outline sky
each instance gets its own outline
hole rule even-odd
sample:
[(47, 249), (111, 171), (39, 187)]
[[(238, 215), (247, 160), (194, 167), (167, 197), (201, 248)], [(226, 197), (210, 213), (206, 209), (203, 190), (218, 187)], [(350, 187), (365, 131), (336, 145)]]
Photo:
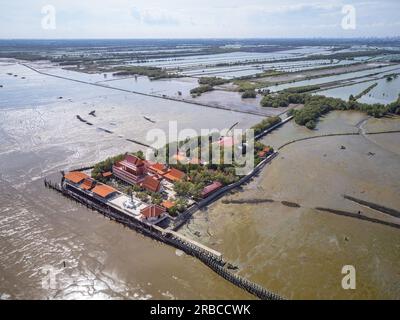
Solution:
[(68, 0), (21, 0), (11, 1), (0, 0), (0, 39), (29, 38), (53, 39), (76, 38), (299, 38), (304, 37), (309, 38), (372, 37), (393, 37), (400, 36), (400, 0), (394, 0), (240, 0)]

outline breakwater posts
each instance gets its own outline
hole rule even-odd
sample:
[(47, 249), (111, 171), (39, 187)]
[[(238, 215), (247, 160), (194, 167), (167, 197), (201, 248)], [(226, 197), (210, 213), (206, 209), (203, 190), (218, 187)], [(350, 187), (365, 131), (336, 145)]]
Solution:
[(274, 203), (275, 201), (276, 200), (268, 199), (250, 199), (246, 200), (244, 199), (240, 199), (238, 200), (222, 200), (222, 203), (225, 204), (253, 204), (270, 203)]
[(219, 275), (228, 281), (262, 300), (282, 300), (282, 297), (238, 275), (233, 273), (226, 269), (226, 263), (221, 257), (217, 257), (206, 250), (198, 247), (193, 244), (186, 241), (181, 238), (175, 236), (167, 230), (161, 230), (122, 213), (100, 202), (96, 202), (88, 199), (62, 187), (62, 185), (54, 183), (45, 179), (44, 182), (45, 187), (49, 188), (58, 192), (64, 196), (77, 202), (85, 206), (89, 209), (97, 211), (109, 219), (120, 223), (124, 225), (156, 240), (170, 245), (198, 259)]
[(362, 220), (387, 226), (395, 228), (400, 229), (400, 225), (398, 224), (393, 223), (373, 218), (368, 217), (361, 214), (354, 213), (345, 211), (327, 208), (319, 207), (317, 207), (314, 209), (322, 212), (326, 212), (334, 214), (341, 216), (345, 216), (348, 217)]
[[(278, 150), (280, 150), (289, 145), (295, 143), (302, 141), (310, 140), (314, 139), (327, 137), (344, 136), (357, 136), (362, 134), (359, 132), (350, 132), (348, 133), (336, 133), (320, 135), (302, 138), (289, 141), (279, 147)], [(388, 130), (390, 131), (385, 131), (373, 132), (363, 133), (366, 135), (388, 134), (391, 133), (399, 133), (400, 131), (400, 130)]]
[(360, 135), (360, 133), (359, 132), (356, 132), (352, 133), (345, 133), (327, 134), (314, 136), (303, 138), (292, 140), (282, 145), (277, 149), (280, 150), (289, 145), (297, 142), (309, 140), (326, 137), (343, 136), (355, 135)]
[(155, 151), (157, 151), (157, 149), (145, 143), (141, 142), (140, 141), (128, 138), (124, 140), (143, 146), (151, 149)]
[(390, 208), (385, 207), (381, 205), (370, 202), (347, 195), (343, 195), (343, 199), (344, 198), (351, 201), (368, 207), (381, 212), (388, 215), (398, 218), (400, 218), (400, 211)]
[(176, 219), (172, 230), (177, 231), (191, 218), (194, 213), (212, 203), (220, 198), (228, 192), (236, 188), (237, 188), (251, 180), (255, 175), (259, 173), (264, 166), (275, 158), (279, 154), (276, 152), (271, 155), (258, 164), (249, 174), (243, 177), (238, 181), (232, 184), (226, 186), (220, 189), (205, 199), (192, 206), (187, 210), (179, 216)]

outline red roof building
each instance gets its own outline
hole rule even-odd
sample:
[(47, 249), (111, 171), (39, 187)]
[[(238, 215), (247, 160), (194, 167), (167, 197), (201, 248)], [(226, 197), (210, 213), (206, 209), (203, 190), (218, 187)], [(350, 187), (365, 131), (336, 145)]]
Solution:
[(86, 190), (91, 190), (95, 185), (96, 184), (95, 180), (94, 180), (90, 178), (85, 178), (87, 179), (83, 180), (82, 184), (80, 186), (81, 189)]
[(156, 219), (160, 217), (165, 211), (165, 208), (162, 207), (157, 205), (150, 205), (145, 208), (140, 210), (140, 213), (144, 218), (149, 219)]
[(144, 161), (137, 157), (132, 155), (126, 155), (124, 160), (117, 162), (113, 165), (112, 171), (115, 176), (124, 181), (131, 184), (136, 184), (142, 181), (144, 177), (144, 173), (145, 169)]
[(167, 167), (163, 164), (159, 163), (156, 163), (151, 165), (147, 168), (148, 172), (162, 176), (168, 172), (168, 171)]
[(181, 171), (174, 168), (171, 168), (164, 176), (168, 181), (172, 182), (181, 181), (185, 177), (185, 173)]
[(142, 185), (142, 187), (149, 191), (154, 192), (159, 192), (161, 188), (161, 181), (158, 179), (154, 177), (150, 176), (146, 176), (143, 181), (141, 185)]
[(97, 183), (95, 187), (92, 190), (93, 194), (94, 194), (103, 199), (105, 199), (118, 192), (117, 191), (117, 190), (107, 185), (99, 183)]
[(267, 155), (271, 153), (272, 149), (269, 147), (265, 147), (262, 151), (258, 152), (258, 156), (262, 158), (267, 156)]
[(215, 192), (223, 187), (222, 183), (216, 181), (212, 183), (212, 184), (205, 187), (202, 192), (201, 195), (203, 199), (206, 198)]
[(64, 178), (70, 182), (77, 184), (81, 183), (84, 179), (90, 178), (88, 175), (82, 172), (78, 171), (71, 171), (73, 172), (68, 172), (68, 173), (64, 175)]

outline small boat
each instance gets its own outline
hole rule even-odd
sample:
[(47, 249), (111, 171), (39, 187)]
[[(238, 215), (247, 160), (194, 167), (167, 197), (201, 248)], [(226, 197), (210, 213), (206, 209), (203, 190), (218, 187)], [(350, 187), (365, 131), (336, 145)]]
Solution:
[(146, 120), (152, 123), (156, 123), (157, 122), (148, 117), (144, 116), (143, 116), (145, 120)]

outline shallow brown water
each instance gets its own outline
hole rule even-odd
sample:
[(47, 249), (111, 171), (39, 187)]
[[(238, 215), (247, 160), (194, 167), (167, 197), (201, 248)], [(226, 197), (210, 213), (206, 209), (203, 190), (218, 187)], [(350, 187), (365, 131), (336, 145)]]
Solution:
[[(58, 171), (94, 163), (109, 156), (128, 151), (139, 150), (138, 146), (124, 140), (129, 137), (144, 142), (147, 131), (153, 128), (167, 129), (169, 120), (177, 121), (180, 128), (228, 128), (234, 123), (240, 120), (239, 126), (245, 128), (257, 122), (259, 117), (238, 114), (186, 104), (181, 104), (114, 91), (42, 76), (16, 65), (0, 66), (0, 79), (3, 86), (0, 96), (0, 299), (122, 299), (126, 298), (133, 299), (248, 299), (253, 297), (220, 277), (194, 258), (184, 255), (167, 246), (135, 233), (44, 188), (42, 179), (47, 176), (54, 180), (61, 178)], [(42, 286), (50, 267), (56, 272), (55, 284)], [(77, 113), (94, 124), (89, 126), (76, 120)], [(143, 120), (143, 115), (150, 115), (157, 123), (153, 124)], [(97, 130), (98, 126), (112, 130), (114, 135)], [(96, 110), (97, 117), (91, 117), (87, 114), (92, 110)], [(6, 72), (18, 73), (19, 77), (9, 77)]]
[[(300, 299), (348, 299), (400, 299), (400, 229), (347, 217), (339, 216), (313, 209), (318, 206), (353, 212), (369, 217), (400, 224), (400, 219), (395, 218), (343, 199), (342, 195), (346, 194), (400, 210), (400, 155), (385, 149), (384, 145), (394, 145), (391, 149), (398, 148), (400, 141), (389, 135), (379, 135), (381, 147), (361, 136), (348, 136), (321, 138), (299, 142), (288, 146), (281, 150), (279, 156), (251, 183), (240, 192), (226, 198), (235, 200), (274, 199), (274, 203), (242, 204), (225, 204), (221, 201), (197, 215), (184, 231), (188, 235), (193, 237), (200, 232), (200, 239), (221, 251), (239, 266), (241, 274), (289, 298)], [(329, 114), (319, 125), (318, 132), (329, 132), (334, 129), (347, 127), (352, 132), (351, 124), (359, 121), (357, 114), (350, 114), (344, 124), (342, 120), (346, 114)], [(344, 265), (354, 265), (357, 273), (357, 289), (348, 291), (342, 289), (341, 284), (342, 277), (341, 270)], [(304, 130), (291, 123), (264, 139), (272, 142), (276, 138), (277, 143), (284, 143), (286, 139), (293, 139), (292, 132)], [(292, 208), (282, 205), (280, 201), (289, 201), (300, 204), (302, 208)], [(342, 144), (347, 149), (341, 150)]]
[[(169, 120), (176, 120), (181, 127), (203, 128), (226, 128), (240, 120), (239, 127), (246, 128), (259, 121), (257, 117), (142, 97), (43, 77), (15, 65), (0, 66), (0, 80), (5, 85), (0, 96), (0, 202), (0, 298), (37, 299), (57, 298), (146, 299), (155, 298), (166, 299), (213, 298), (236, 299), (253, 297), (222, 279), (198, 261), (108, 220), (42, 187), (42, 177), (59, 178), (57, 171), (95, 162), (110, 155), (140, 148), (122, 138), (145, 139), (146, 133), (151, 128), (167, 129)], [(391, 135), (374, 136), (379, 145), (360, 137), (343, 137), (308, 141), (288, 146), (243, 192), (233, 195), (233, 199), (268, 198), (298, 202), (302, 208), (289, 208), (278, 203), (251, 205), (225, 205), (219, 202), (206, 211), (198, 213), (183, 232), (193, 237), (196, 230), (201, 232), (201, 241), (220, 251), (240, 267), (239, 273), (289, 298), (399, 298), (399, 230), (358, 220), (317, 212), (311, 208), (317, 205), (346, 210), (361, 210), (370, 216), (395, 221), (342, 199), (341, 194), (345, 192), (399, 209), (399, 157), (393, 152), (398, 150), (398, 141)], [(277, 146), (291, 139), (328, 132), (358, 130), (353, 126), (365, 117), (360, 113), (330, 113), (314, 133), (290, 123), (265, 138), (265, 142)], [(345, 293), (340, 286), (342, 264), (355, 264), (358, 274), (358, 290)], [(54, 287), (43, 286), (44, 272), (49, 266), (58, 272)], [(93, 127), (80, 123), (75, 117), (77, 113), (94, 123)], [(26, 77), (23, 83), (19, 79), (5, 75), (10, 70)], [(158, 122), (154, 124), (143, 121), (143, 115), (150, 115)], [(114, 135), (98, 131), (96, 127), (111, 129)], [(98, 117), (90, 119), (87, 114), (94, 108)], [(340, 145), (346, 145), (346, 151), (339, 150)]]

